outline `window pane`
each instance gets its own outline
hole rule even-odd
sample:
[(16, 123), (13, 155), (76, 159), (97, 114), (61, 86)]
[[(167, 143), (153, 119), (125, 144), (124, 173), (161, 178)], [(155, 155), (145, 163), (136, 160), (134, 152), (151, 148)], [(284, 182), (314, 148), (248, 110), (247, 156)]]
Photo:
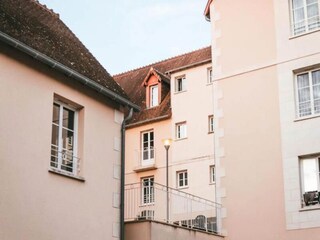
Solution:
[(151, 107), (159, 105), (158, 104), (158, 86), (151, 86), (150, 101), (150, 103)]
[(51, 144), (56, 145), (54, 146), (58, 146), (58, 139), (59, 131), (59, 127), (54, 124), (52, 124), (52, 137)]
[(64, 150), (71, 151), (73, 151), (74, 141), (74, 133), (71, 131), (64, 129), (62, 129), (62, 134), (63, 146), (62, 146)]
[(309, 85), (309, 78), (308, 73), (306, 73), (304, 74), (298, 75), (297, 78), (298, 89), (305, 87), (308, 87)]
[(311, 102), (307, 102), (299, 104), (299, 115), (300, 117), (304, 116), (311, 115)]
[(320, 84), (320, 70), (319, 70), (312, 72), (312, 83), (313, 85)]
[(293, 13), (294, 23), (296, 24), (302, 21), (304, 21), (305, 17), (304, 12), (304, 8), (298, 8), (294, 10)]
[(308, 18), (314, 17), (319, 15), (318, 10), (318, 5), (316, 2), (315, 4), (309, 5), (307, 7), (307, 14)]
[(302, 161), (303, 183), (304, 191), (306, 192), (313, 191), (317, 191), (318, 189), (318, 176), (317, 170), (316, 159), (306, 159)]
[(299, 102), (301, 103), (305, 102), (310, 101), (310, 89), (308, 88), (303, 88), (298, 90)]
[(58, 167), (58, 147), (56, 146), (51, 146), (51, 157), (50, 166), (55, 167), (55, 168)]
[(292, 1), (293, 7), (293, 8), (302, 7), (303, 7), (304, 3), (303, 4), (303, 0), (294, 0)]
[(63, 127), (67, 128), (71, 130), (74, 130), (74, 112), (71, 110), (64, 108), (63, 111)]
[(317, 3), (318, 0), (306, 0), (307, 5), (314, 3)]
[(54, 103), (53, 106), (53, 115), (52, 122), (56, 124), (59, 124), (59, 111), (60, 113), (59, 109), (59, 105)]

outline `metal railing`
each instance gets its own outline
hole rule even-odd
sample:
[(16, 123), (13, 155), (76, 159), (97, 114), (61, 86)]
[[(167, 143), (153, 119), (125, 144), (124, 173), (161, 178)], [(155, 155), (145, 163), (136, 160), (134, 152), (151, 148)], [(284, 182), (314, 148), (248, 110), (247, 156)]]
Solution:
[(135, 183), (125, 185), (125, 221), (141, 220), (145, 220), (147, 219), (170, 223), (190, 228), (198, 229), (210, 232), (218, 233), (217, 226), (217, 216), (220, 216), (221, 205), (209, 200), (171, 188), (168, 189), (169, 199), (169, 219), (167, 219), (166, 211), (167, 201), (167, 195), (166, 186), (157, 183), (153, 183), (152, 189), (143, 187), (141, 183)]
[(73, 175), (80, 175), (80, 158), (74, 156), (72, 151), (62, 150), (63, 151), (58, 151), (55, 146), (51, 146), (51, 152), (50, 167)]

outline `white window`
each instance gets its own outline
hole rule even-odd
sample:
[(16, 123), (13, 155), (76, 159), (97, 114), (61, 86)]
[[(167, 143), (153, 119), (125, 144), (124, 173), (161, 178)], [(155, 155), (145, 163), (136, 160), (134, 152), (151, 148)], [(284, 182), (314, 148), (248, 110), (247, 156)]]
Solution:
[(207, 83), (212, 83), (213, 82), (212, 69), (213, 68), (208, 68), (207, 71)]
[(150, 98), (149, 103), (150, 101), (150, 107), (153, 107), (158, 105), (159, 104), (158, 99), (158, 85), (152, 85), (154, 86), (150, 86)]
[(320, 27), (319, 10), (319, 0), (293, 0), (291, 1), (292, 7), (292, 17), (293, 31), (293, 35), (297, 35), (317, 29)]
[(183, 123), (177, 123), (176, 126), (176, 139), (182, 139), (187, 137), (187, 127), (186, 122), (181, 122)]
[(208, 132), (211, 133), (215, 130), (213, 128), (214, 124), (213, 126), (214, 120), (213, 115), (210, 115), (208, 118)]
[(177, 186), (178, 188), (187, 187), (188, 185), (188, 174), (187, 170), (183, 170), (185, 171), (181, 171), (177, 172)]
[(319, 176), (320, 172), (319, 165), (319, 157), (312, 157), (308, 158), (304, 158), (300, 159), (300, 173), (301, 177), (302, 195), (303, 203), (306, 205), (315, 204), (319, 204), (319, 189), (320, 191)]
[(77, 111), (62, 103), (54, 102), (53, 107), (52, 130), (51, 151), (51, 155), (50, 166), (55, 169), (68, 173), (75, 175), (77, 175), (79, 170), (78, 165), (78, 158), (76, 157), (77, 149), (77, 137), (76, 139), (77, 131), (76, 133), (77, 125)]
[(215, 166), (210, 166), (210, 182), (213, 183), (215, 182)]
[(186, 91), (186, 79), (184, 75), (183, 77), (179, 77), (175, 79), (175, 92), (179, 92)]
[(153, 176), (151, 177), (143, 178), (141, 183), (142, 187), (142, 204), (150, 204), (154, 203), (154, 178)]
[(143, 132), (141, 137), (142, 139), (142, 165), (146, 165), (151, 164), (154, 160), (154, 133), (153, 131), (149, 131), (147, 132)]
[(302, 73), (297, 75), (296, 77), (297, 99), (297, 110), (298, 114), (296, 114), (300, 117), (312, 115), (320, 113), (320, 69), (312, 71)]

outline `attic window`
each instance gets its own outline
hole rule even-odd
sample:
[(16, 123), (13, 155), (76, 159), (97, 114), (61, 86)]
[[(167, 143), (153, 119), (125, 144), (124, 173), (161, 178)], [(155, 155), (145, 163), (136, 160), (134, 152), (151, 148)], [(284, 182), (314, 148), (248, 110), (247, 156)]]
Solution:
[(150, 107), (154, 107), (158, 105), (159, 101), (158, 100), (158, 85), (153, 85), (151, 86), (150, 87), (150, 99), (149, 104), (150, 102)]

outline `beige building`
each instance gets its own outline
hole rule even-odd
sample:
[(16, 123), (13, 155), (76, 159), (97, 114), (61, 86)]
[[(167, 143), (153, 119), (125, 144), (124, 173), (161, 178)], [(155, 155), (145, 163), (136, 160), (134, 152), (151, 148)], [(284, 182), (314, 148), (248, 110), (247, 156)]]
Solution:
[[(206, 229), (216, 232), (216, 216), (217, 206), (214, 202), (215, 198), (215, 184), (213, 152), (213, 104), (211, 74), (211, 48), (208, 47), (168, 59), (114, 76), (115, 80), (119, 83), (134, 102), (141, 107), (142, 111), (135, 114), (126, 129), (126, 173), (127, 195), (126, 204), (127, 210), (126, 220), (132, 220), (145, 217), (177, 224), (192, 227), (196, 218), (202, 218)], [(168, 154), (168, 184), (170, 189), (169, 204), (169, 216), (166, 216), (166, 183), (167, 177), (166, 150), (164, 146), (164, 139), (172, 139)]]
[(302, 0), (273, 1), (269, 0), (251, 1), (209, 0), (204, 12), (212, 27), (212, 57), (214, 106), (215, 152), (217, 201), (223, 205), (218, 229), (231, 240), (244, 239), (277, 239), (285, 240), (318, 239), (320, 234), (320, 211), (319, 198), (320, 184), (319, 177), (320, 129), (319, 107), (320, 57), (320, 42), (319, 0), (306, 1)]
[(0, 123), (1, 134), (0, 143), (0, 240), (37, 239), (45, 240), (64, 239), (119, 239), (120, 157), (120, 133), (124, 106), (138, 108), (127, 97), (121, 88), (60, 19), (58, 15), (49, 10), (44, 6), (33, 0), (1, 0), (0, 5), (0, 105), (1, 112)]

